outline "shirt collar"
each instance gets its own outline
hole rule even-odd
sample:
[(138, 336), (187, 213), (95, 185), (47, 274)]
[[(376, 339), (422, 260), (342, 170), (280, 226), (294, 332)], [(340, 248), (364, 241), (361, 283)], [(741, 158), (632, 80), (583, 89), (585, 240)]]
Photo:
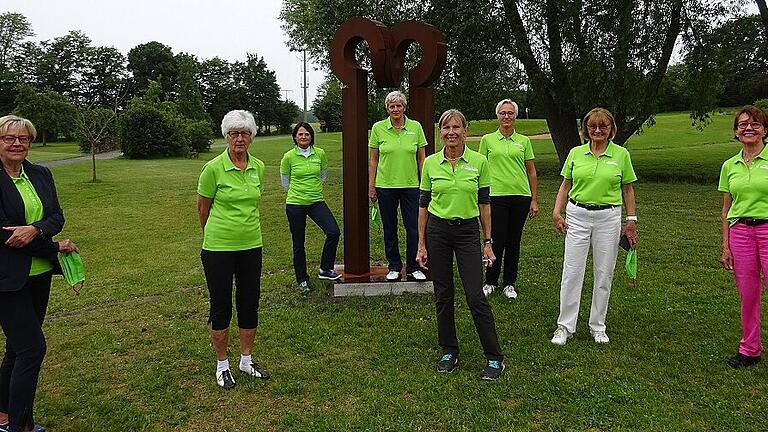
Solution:
[(11, 177), (15, 184), (23, 180), (28, 182), (30, 181), (24, 170), (24, 166), (22, 165), (20, 170), (20, 174), (19, 177)]
[[(755, 159), (759, 158), (768, 161), (768, 145), (765, 145), (763, 149), (759, 154), (755, 156)], [(743, 150), (739, 151), (737, 155), (738, 157), (735, 162), (737, 163), (740, 162), (746, 165), (746, 163), (743, 158)]]
[[(496, 137), (498, 141), (504, 140), (506, 139), (502, 133), (501, 134), (500, 129), (497, 129), (496, 133)], [(512, 140), (517, 133), (516, 130), (513, 129), (513, 131), (509, 138), (509, 140)]]
[[(469, 156), (467, 151), (467, 147), (466, 142), (464, 146), (464, 151), (460, 157), (458, 158), (464, 161), (465, 163), (469, 163)], [(445, 155), (445, 146), (441, 151), (440, 153), (442, 157), (442, 159), (441, 163), (445, 162), (449, 162)]]
[[(612, 157), (613, 149), (615, 145), (612, 140), (609, 140), (608, 144), (603, 154), (600, 155), (600, 157), (604, 156), (608, 157)], [(592, 154), (591, 149), (590, 142), (592, 141), (588, 141), (586, 145), (586, 150), (584, 154), (587, 155)]]
[[(302, 152), (299, 146), (295, 144), (294, 148), (297, 155), (302, 155)], [(311, 155), (315, 154), (314, 146), (312, 145), (308, 147), (309, 151), (309, 155)]]
[[(401, 129), (407, 130), (407, 128), (409, 120), (407, 116), (405, 115), (403, 115), (404, 120), (403, 127), (402, 125)], [(388, 129), (394, 129), (394, 126), (392, 125), (392, 121), (391, 117), (387, 117), (388, 127)]]
[[(223, 159), (224, 167), (225, 171), (240, 170), (233, 163), (230, 158), (227, 147), (223, 153)], [(247, 170), (255, 168), (253, 164), (253, 158), (247, 153), (248, 159), (246, 169)]]

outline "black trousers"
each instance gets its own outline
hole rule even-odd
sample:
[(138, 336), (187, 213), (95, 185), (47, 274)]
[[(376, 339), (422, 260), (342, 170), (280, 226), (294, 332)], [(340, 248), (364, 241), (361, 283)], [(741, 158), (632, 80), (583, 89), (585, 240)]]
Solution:
[(340, 236), (340, 229), (332, 213), (325, 202), (322, 201), (307, 205), (286, 204), (286, 212), (292, 237), (293, 257), (293, 263), (296, 279), (298, 283), (308, 280), (305, 249), (306, 217), (310, 217), (324, 233), (326, 237), (323, 248), (320, 264), (320, 270), (333, 270)]
[(482, 255), (480, 243), (478, 220), (474, 220), (460, 225), (450, 225), (430, 216), (427, 224), (426, 235), (428, 260), (433, 278), (439, 344), (444, 352), (458, 355), (459, 348), (455, 325), (453, 258), (455, 253), (459, 274), (463, 285), (466, 298), (486, 358), (490, 360), (502, 360), (503, 356), (498, 342), (494, 317), (487, 300), (482, 291)]
[(21, 290), (12, 292), (0, 292), (0, 323), (6, 338), (6, 347), (0, 370), (0, 412), (8, 413), (11, 430), (22, 430), (34, 427), (33, 408), (40, 369), (47, 349), (42, 327), (46, 312), (50, 293), (52, 272), (47, 272), (39, 275), (31, 276)]
[(399, 248), (397, 216), (397, 207), (400, 206), (401, 214), (406, 234), (406, 273), (411, 273), (421, 269), (415, 261), (418, 244), (418, 204), (420, 193), (418, 188), (376, 188), (378, 204), (382, 223), (385, 247), (385, 254), (388, 261), (388, 270), (400, 272), (402, 268), (402, 261)]
[(210, 305), (209, 322), (213, 330), (223, 330), (229, 327), (232, 315), (232, 302), (233, 276), (236, 284), (235, 297), (237, 313), (238, 327), (244, 329), (255, 329), (258, 324), (258, 312), (260, 296), (260, 282), (262, 267), (262, 247), (239, 251), (215, 251), (201, 250), (201, 257), (210, 298)]
[(498, 281), (503, 259), (503, 282), (502, 286), (515, 285), (518, 274), (521, 240), (524, 226), (530, 209), (531, 197), (518, 195), (510, 195), (506, 196), (491, 196), (491, 226), (493, 242), (492, 248), (496, 259), (491, 267), (486, 270), (485, 284), (498, 285)]

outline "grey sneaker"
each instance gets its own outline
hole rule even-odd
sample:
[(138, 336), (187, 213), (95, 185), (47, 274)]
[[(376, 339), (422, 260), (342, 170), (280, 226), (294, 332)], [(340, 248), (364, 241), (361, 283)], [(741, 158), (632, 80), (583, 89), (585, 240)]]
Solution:
[(503, 361), (497, 360), (488, 360), (485, 368), (481, 377), (482, 380), (491, 381), (498, 379), (502, 373), (505, 369), (505, 365)]
[(598, 343), (602, 344), (606, 344), (610, 342), (610, 340), (605, 331), (591, 331), (591, 333), (595, 342)]
[(395, 281), (399, 279), (400, 279), (400, 272), (393, 271), (389, 271), (386, 276), (386, 280), (389, 281)]
[(503, 292), (505, 296), (509, 299), (516, 299), (518, 295), (513, 285), (508, 285), (504, 287)]
[(496, 286), (495, 285), (485, 284), (482, 288), (483, 292), (486, 297), (490, 296), (494, 291), (496, 288)]
[(310, 287), (308, 281), (301, 281), (298, 286), (299, 292), (303, 295), (307, 295), (310, 291)]
[(324, 270), (320, 269), (318, 275), (319, 279), (332, 280), (336, 280), (341, 279), (342, 275), (338, 273), (331, 269), (332, 270)]

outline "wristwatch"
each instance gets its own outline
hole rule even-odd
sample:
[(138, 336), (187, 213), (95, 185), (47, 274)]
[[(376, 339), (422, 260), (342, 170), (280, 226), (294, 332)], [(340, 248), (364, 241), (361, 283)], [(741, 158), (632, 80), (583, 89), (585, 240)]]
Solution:
[(635, 215), (627, 215), (626, 217), (626, 221), (632, 221), (637, 222), (638, 220), (637, 216)]
[(489, 237), (490, 238), (486, 238), (483, 242), (484, 245), (491, 244), (493, 244), (493, 239)]

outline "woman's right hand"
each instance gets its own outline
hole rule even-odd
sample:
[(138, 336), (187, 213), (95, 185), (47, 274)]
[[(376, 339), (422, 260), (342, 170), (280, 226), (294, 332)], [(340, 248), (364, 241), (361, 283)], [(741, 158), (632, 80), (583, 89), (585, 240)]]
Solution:
[(428, 269), (427, 265), (428, 263), (428, 259), (427, 252), (425, 246), (419, 246), (418, 249), (416, 257), (416, 261), (419, 265), (421, 268)]
[(69, 239), (64, 239), (66, 240), (62, 240), (58, 241), (59, 252), (64, 253), (75, 252), (79, 252), (79, 248)]
[(564, 234), (567, 232), (568, 226), (565, 220), (559, 212), (555, 213), (553, 213), (553, 225), (556, 230), (562, 234)]
[(368, 196), (372, 203), (375, 203), (377, 199), (377, 195), (375, 186), (371, 186), (369, 187)]
[(720, 261), (724, 269), (728, 271), (733, 271), (733, 258), (731, 253), (729, 249), (725, 248), (722, 252), (720, 259)]

